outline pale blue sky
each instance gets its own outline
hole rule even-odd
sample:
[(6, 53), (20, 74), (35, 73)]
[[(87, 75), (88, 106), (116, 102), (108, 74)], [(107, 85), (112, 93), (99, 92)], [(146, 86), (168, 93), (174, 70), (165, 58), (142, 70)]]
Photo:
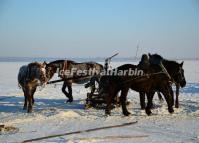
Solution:
[(140, 49), (138, 54), (147, 53), (159, 53), (168, 58), (199, 58), (199, 0), (0, 0), (0, 56), (19, 57), (102, 57), (111, 55), (118, 51), (121, 57), (135, 57), (136, 47), (140, 41)]

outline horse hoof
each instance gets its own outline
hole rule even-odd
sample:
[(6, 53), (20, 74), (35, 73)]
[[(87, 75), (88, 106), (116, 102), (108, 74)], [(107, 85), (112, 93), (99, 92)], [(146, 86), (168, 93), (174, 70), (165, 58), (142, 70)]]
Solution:
[(153, 114), (152, 113), (150, 110), (146, 110), (146, 114), (149, 116)]
[(128, 116), (132, 114), (129, 112), (124, 112), (126, 113), (122, 113), (126, 116)]
[(27, 110), (27, 107), (23, 107), (23, 110)]
[(111, 116), (111, 114), (105, 114), (105, 117), (107, 117)]
[(111, 105), (110, 109), (113, 109), (117, 107), (115, 105)]
[(32, 113), (32, 109), (28, 109), (27, 113)]
[(73, 99), (69, 99), (65, 102), (69, 103), (73, 102)]
[(170, 114), (171, 113), (172, 114), (173, 112), (174, 114), (174, 112), (173, 108), (172, 108), (168, 110)]
[(110, 116), (111, 114), (112, 113), (108, 110), (105, 110), (105, 114), (106, 116)]
[(175, 108), (179, 108), (179, 105), (175, 105)]
[(131, 103), (132, 102), (128, 101), (127, 100), (126, 105), (130, 105)]

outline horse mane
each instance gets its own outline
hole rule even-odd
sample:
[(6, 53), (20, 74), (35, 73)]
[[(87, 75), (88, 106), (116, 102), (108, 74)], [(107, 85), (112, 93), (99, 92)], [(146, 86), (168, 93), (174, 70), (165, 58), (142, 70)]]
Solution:
[(173, 60), (163, 59), (162, 63), (165, 64), (169, 64), (171, 66), (175, 66), (180, 64), (178, 62)]
[(122, 65), (116, 68), (119, 69), (124, 69), (129, 68), (127, 69), (132, 68), (137, 68), (137, 65), (129, 64), (126, 64)]
[(173, 60), (169, 60), (164, 58), (160, 55), (156, 53), (151, 56), (154, 56), (156, 58), (163, 59), (163, 62), (169, 63), (168, 62), (171, 64), (179, 64), (179, 63)]
[(152, 56), (159, 59), (164, 59), (162, 56), (156, 53), (151, 55)]
[(52, 64), (57, 64), (64, 63), (66, 61), (71, 63), (75, 63), (75, 61), (69, 60), (55, 60), (57, 61), (53, 61), (49, 63), (47, 63), (51, 65)]
[(28, 64), (29, 67), (36, 66), (40, 67), (41, 65), (41, 63), (35, 62), (31, 63)]

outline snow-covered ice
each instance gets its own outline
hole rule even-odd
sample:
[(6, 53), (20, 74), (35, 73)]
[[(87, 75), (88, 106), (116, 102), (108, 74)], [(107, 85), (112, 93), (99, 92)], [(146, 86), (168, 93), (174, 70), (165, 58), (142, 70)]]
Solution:
[[(125, 117), (122, 115), (121, 108), (117, 108), (112, 111), (112, 116), (104, 117), (104, 110), (99, 110), (93, 109), (85, 110), (84, 106), (87, 90), (81, 85), (74, 85), (73, 90), (74, 102), (70, 104), (65, 104), (66, 98), (61, 91), (61, 82), (56, 85), (47, 85), (42, 91), (38, 90), (34, 96), (36, 100), (33, 113), (29, 114), (22, 110), (24, 97), (22, 91), (18, 88), (17, 81), (18, 68), (26, 63), (4, 62), (0, 63), (1, 70), (0, 73), (0, 124), (3, 124), (7, 126), (12, 126), (18, 128), (19, 132), (1, 132), (0, 137), (0, 142), (7, 143), (21, 142), (28, 139), (36, 138), (51, 135), (77, 131), (112, 125), (116, 125), (128, 122), (138, 121), (138, 123), (128, 126), (91, 132), (59, 137), (38, 141), (43, 143), (50, 142), (57, 142), (62, 143), (67, 142), (71, 143), (76, 142), (125, 142), (147, 143), (151, 142), (156, 143), (162, 142), (160, 143), (177, 142), (175, 143), (199, 142), (199, 65), (199, 61), (193, 60), (187, 60), (184, 65), (185, 75), (187, 82), (187, 86), (181, 90), (179, 98), (180, 102), (180, 108), (175, 110), (175, 114), (168, 114), (167, 107), (165, 101), (161, 104), (155, 96), (155, 107), (152, 111), (153, 115), (148, 117), (143, 110), (141, 112), (139, 102), (138, 93), (133, 91), (129, 91), (128, 99), (133, 103), (127, 107), (132, 114), (131, 116)], [(124, 62), (112, 62), (113, 67), (126, 63)]]

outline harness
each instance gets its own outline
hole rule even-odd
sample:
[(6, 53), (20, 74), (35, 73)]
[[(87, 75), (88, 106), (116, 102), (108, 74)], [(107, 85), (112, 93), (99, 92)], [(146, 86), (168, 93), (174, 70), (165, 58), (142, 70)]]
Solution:
[[(135, 77), (135, 78), (127, 80), (119, 84), (122, 85), (120, 84), (125, 84), (132, 81), (145, 77), (148, 78), (150, 78), (150, 76), (155, 75), (161, 74), (165, 74), (166, 76), (166, 73), (164, 72), (158, 72), (154, 73), (146, 74), (144, 75)], [(170, 78), (169, 81), (170, 82), (172, 82)]]
[[(61, 77), (61, 78), (65, 78), (64, 71), (67, 70), (68, 67), (68, 61), (66, 60), (63, 63), (62, 66), (59, 65), (59, 74), (58, 75), (59, 75), (59, 77)], [(63, 71), (61, 72), (61, 71)], [(63, 72), (63, 73), (62, 72)]]
[(61, 70), (65, 71), (67, 69), (68, 65), (68, 61), (64, 61), (63, 65), (63, 69)]
[[(179, 82), (181, 82), (181, 81), (186, 79), (182, 76), (181, 69), (177, 72), (173, 74), (175, 75), (173, 76), (178, 76), (179, 73), (181, 77), (179, 78), (181, 78)], [(173, 83), (175, 83), (177, 85), (180, 83), (176, 82), (173, 78)]]

